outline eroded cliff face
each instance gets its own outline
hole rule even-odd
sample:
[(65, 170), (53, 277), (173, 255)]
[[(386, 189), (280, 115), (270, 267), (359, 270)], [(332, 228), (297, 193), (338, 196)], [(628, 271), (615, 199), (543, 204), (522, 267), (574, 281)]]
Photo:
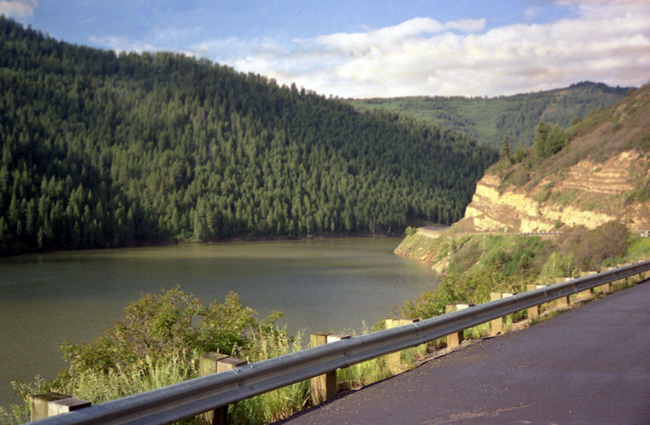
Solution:
[(556, 174), (544, 177), (541, 181), (519, 188), (512, 185), (501, 188), (501, 179), (498, 175), (488, 174), (479, 181), (472, 201), (466, 210), (465, 217), (455, 226), (466, 231), (550, 232), (564, 226), (583, 225), (591, 229), (611, 220), (620, 220), (631, 229), (640, 230), (650, 229), (650, 201), (638, 201), (640, 186), (649, 179), (648, 159), (633, 150), (620, 153), (603, 162), (595, 163), (585, 159)]

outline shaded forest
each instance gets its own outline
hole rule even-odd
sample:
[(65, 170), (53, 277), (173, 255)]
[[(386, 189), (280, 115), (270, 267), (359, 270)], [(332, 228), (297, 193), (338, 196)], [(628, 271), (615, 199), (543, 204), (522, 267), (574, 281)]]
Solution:
[(357, 112), (347, 103), (292, 86), (286, 87), (259, 75), (237, 73), (231, 68), (176, 54), (120, 53), (67, 44), (0, 16), (0, 252), (6, 254), (33, 250), (114, 247), (182, 240), (211, 241), (238, 238), (269, 238), (337, 234), (395, 234), (417, 220), (450, 224), (462, 217), (478, 180), (497, 157), (494, 151), (478, 146), (471, 138), (435, 125), (385, 112)]

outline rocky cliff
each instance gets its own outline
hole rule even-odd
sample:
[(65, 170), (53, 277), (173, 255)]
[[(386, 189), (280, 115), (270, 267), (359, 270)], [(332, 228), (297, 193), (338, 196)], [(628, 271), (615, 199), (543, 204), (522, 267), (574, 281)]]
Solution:
[(618, 220), (635, 230), (650, 230), (650, 88), (645, 86), (607, 110), (598, 111), (581, 123), (567, 131), (570, 142), (561, 151), (546, 158), (538, 157), (532, 149), (522, 160), (509, 162), (505, 159), (494, 167), (479, 181), (471, 203), (466, 210), (465, 217), (453, 227), (462, 231), (550, 232), (566, 226), (571, 227), (581, 225), (591, 229), (611, 220)]

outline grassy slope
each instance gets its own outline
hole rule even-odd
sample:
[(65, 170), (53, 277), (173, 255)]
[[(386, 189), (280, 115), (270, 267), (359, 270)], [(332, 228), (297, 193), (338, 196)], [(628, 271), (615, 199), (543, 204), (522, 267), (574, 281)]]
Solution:
[(496, 264), (505, 274), (510, 275), (514, 274), (520, 265), (539, 270), (550, 253), (552, 241), (535, 236), (474, 234), (456, 234), (448, 232), (441, 237), (434, 239), (418, 234), (408, 235), (395, 250), (396, 254), (432, 264), (435, 270), (442, 273), (462, 273), (468, 271), (476, 271)]
[(572, 118), (576, 116), (583, 118), (591, 111), (609, 106), (626, 95), (628, 88), (612, 88), (605, 85), (585, 82), (566, 88), (543, 92), (491, 98), (437, 97), (408, 97), (381, 99), (349, 100), (356, 109), (386, 109), (407, 114), (422, 119), (443, 124), (447, 127), (467, 133), (484, 144), (493, 147), (499, 147), (505, 135), (509, 136), (511, 144), (515, 148), (519, 142), (524, 146), (531, 146), (533, 139), (535, 126), (541, 120), (567, 128)]

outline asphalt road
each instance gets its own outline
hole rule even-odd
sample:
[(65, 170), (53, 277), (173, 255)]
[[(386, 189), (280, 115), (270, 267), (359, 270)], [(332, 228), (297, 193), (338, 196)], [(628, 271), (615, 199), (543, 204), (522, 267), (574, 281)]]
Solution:
[(575, 425), (650, 424), (650, 283), (645, 283), (594, 301), (529, 328), (482, 341), (423, 364), (418, 368), (354, 392), (351, 392), (280, 422), (287, 425), (326, 424), (428, 424), (480, 425), (499, 424), (544, 424)]

